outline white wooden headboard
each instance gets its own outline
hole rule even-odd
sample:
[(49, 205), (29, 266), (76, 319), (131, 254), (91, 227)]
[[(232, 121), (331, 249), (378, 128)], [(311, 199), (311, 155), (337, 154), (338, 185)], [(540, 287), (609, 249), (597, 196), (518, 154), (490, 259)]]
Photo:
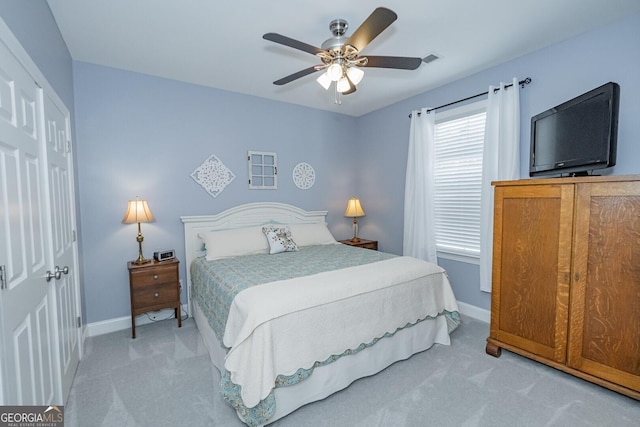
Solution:
[(192, 314), (190, 266), (193, 259), (204, 255), (203, 242), (197, 235), (202, 232), (217, 230), (223, 230), (262, 225), (270, 222), (283, 224), (326, 223), (327, 211), (307, 211), (292, 205), (273, 202), (256, 202), (237, 206), (214, 215), (194, 216), (180, 216), (184, 226), (186, 267), (188, 308)]

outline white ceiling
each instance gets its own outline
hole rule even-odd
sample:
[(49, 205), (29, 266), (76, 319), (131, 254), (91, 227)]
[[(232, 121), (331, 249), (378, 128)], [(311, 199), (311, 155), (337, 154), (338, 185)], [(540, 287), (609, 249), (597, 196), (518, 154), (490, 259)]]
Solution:
[(381, 2), (368, 0), (319, 0), (315, 1), (283, 0), (262, 1), (252, 0), (47, 0), (73, 59), (187, 82), (355, 116), (361, 115), (612, 22), (640, 11), (640, 0), (388, 0), (382, 5), (396, 11), (398, 19), (363, 50), (361, 54), (419, 57), (434, 53), (442, 58), (413, 71), (365, 68), (365, 76), (354, 94), (342, 97), (342, 105), (335, 105), (333, 90), (326, 91), (314, 81), (319, 72), (283, 86), (274, 86), (273, 81), (319, 63), (313, 55), (261, 39), (264, 33), (275, 32), (318, 47), (330, 37), (329, 22), (339, 17), (349, 22), (349, 36)]

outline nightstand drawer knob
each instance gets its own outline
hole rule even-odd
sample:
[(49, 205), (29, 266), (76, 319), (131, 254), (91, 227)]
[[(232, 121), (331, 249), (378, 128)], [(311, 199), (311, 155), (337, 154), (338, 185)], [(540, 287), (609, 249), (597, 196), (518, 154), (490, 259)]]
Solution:
[(159, 297), (159, 293), (157, 291), (154, 295), (155, 298), (158, 298)]
[(154, 280), (157, 280), (158, 279), (158, 275), (156, 274), (154, 274), (153, 277)]

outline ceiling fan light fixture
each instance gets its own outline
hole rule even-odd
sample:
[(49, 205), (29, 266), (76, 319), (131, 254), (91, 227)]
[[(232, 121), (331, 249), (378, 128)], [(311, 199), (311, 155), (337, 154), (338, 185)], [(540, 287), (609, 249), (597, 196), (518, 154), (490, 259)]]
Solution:
[(332, 82), (332, 81), (327, 72), (323, 72), (317, 79), (317, 82), (326, 90), (328, 90)]
[(333, 81), (339, 81), (343, 76), (343, 70), (341, 65), (337, 63), (333, 63), (327, 68), (327, 72), (326, 72), (329, 78)]
[(364, 75), (364, 71), (359, 68), (353, 66), (348, 68), (347, 69), (346, 74), (353, 84), (356, 85), (360, 83)]
[(347, 77), (343, 77), (337, 81), (336, 86), (337, 91), (341, 93), (347, 92), (350, 88), (350, 86), (349, 81)]
[(299, 50), (310, 54), (320, 59), (321, 64), (304, 69), (273, 82), (279, 86), (301, 78), (318, 71), (325, 70), (316, 80), (326, 91), (332, 86), (332, 82), (336, 82), (334, 89), (336, 104), (340, 104), (340, 96), (355, 93), (356, 85), (360, 83), (364, 75), (363, 67), (415, 70), (423, 63), (431, 59), (430, 57), (420, 58), (392, 56), (359, 56), (361, 51), (397, 19), (397, 14), (388, 8), (378, 6), (350, 36), (345, 36), (349, 24), (343, 19), (333, 20), (330, 24), (330, 31), (334, 36), (322, 43), (321, 48), (275, 33), (267, 33), (263, 35), (263, 39)]

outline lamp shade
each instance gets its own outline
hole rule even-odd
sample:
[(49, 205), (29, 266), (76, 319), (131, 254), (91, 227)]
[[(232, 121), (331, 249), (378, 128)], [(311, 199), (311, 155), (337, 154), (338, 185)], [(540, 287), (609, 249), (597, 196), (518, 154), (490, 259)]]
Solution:
[(354, 85), (358, 85), (361, 81), (364, 75), (364, 71), (354, 66), (347, 68), (346, 74)]
[(326, 90), (328, 90), (332, 82), (332, 81), (327, 72), (323, 72), (317, 79), (317, 82)]
[(328, 77), (333, 81), (337, 81), (341, 78), (343, 77), (343, 70), (342, 66), (337, 63), (333, 63), (328, 67), (326, 72), (327, 72)]
[(341, 93), (344, 93), (348, 91), (351, 87), (347, 78), (348, 77), (341, 77), (336, 84), (336, 90)]
[(127, 210), (122, 221), (124, 223), (144, 223), (156, 221), (149, 208), (146, 200), (140, 200), (137, 196), (135, 200), (130, 200), (128, 203)]
[(362, 207), (359, 199), (353, 196), (348, 202), (344, 217), (361, 217), (366, 215)]

